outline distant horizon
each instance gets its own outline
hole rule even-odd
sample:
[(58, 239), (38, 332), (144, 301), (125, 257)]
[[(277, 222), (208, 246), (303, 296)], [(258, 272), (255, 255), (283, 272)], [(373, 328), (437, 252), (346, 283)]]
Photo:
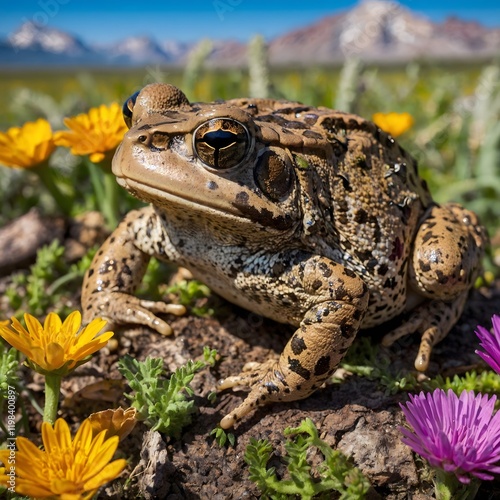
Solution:
[[(0, 25), (0, 39), (5, 39), (24, 23), (30, 21), (71, 34), (89, 44), (104, 44), (117, 42), (126, 38), (145, 36), (161, 42), (169, 40), (190, 43), (204, 38), (245, 41), (257, 33), (270, 40), (291, 31), (314, 23), (327, 16), (335, 15), (352, 8), (361, 2), (349, 0), (337, 0), (333, 8), (331, 1), (318, 1), (311, 5), (303, 4), (289, 8), (290, 2), (285, 0), (276, 1), (271, 4), (262, 0), (219, 0), (209, 1), (193, 0), (183, 5), (176, 2), (165, 2), (156, 6), (154, 11), (129, 0), (103, 2), (94, 0), (83, 2), (75, 0), (23, 0), (10, 5), (8, 10), (4, 11)], [(477, 2), (472, 7), (469, 1), (442, 1), (436, 9), (436, 2), (428, 0), (410, 0), (397, 2), (411, 11), (435, 22), (443, 22), (446, 18), (454, 16), (464, 21), (475, 21), (489, 28), (500, 27), (500, 7), (493, 1)]]

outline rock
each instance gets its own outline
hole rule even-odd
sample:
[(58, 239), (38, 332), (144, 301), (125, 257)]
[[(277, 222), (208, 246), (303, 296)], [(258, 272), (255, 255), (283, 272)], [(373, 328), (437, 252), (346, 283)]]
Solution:
[(133, 473), (139, 477), (138, 484), (138, 496), (146, 500), (165, 498), (170, 493), (171, 487), (170, 477), (175, 473), (175, 468), (169, 460), (168, 457), (167, 447), (160, 433), (155, 431), (148, 431), (144, 434), (144, 438), (140, 455), (140, 460)]
[(49, 244), (56, 239), (62, 241), (66, 228), (66, 223), (64, 218), (59, 216), (50, 217), (41, 215), (37, 209), (31, 209), (28, 213), (14, 220), (0, 229), (0, 276), (4, 276), (17, 269), (25, 268), (32, 264), (35, 260), (38, 249), (45, 245)]

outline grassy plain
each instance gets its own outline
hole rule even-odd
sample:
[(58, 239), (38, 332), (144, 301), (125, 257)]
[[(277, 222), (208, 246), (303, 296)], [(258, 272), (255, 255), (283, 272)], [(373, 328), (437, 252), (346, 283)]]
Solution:
[[(9, 126), (19, 125), (19, 120), (30, 114), (36, 117), (36, 102), (22, 110), (23, 105), (29, 104), (30, 99), (46, 97), (62, 108), (72, 105), (85, 111), (87, 107), (116, 100), (120, 102), (136, 90), (153, 81), (163, 81), (182, 87), (186, 77), (181, 69), (153, 67), (141, 68), (81, 69), (29, 70), (3, 70), (0, 82), (0, 126), (2, 130)], [(406, 67), (363, 67), (356, 94), (359, 98), (356, 108), (360, 114), (380, 111), (381, 91), (386, 89), (386, 103), (383, 107), (387, 109), (397, 100), (411, 111), (420, 108), (432, 94), (432, 87), (441, 87), (443, 92), (455, 92), (463, 96), (472, 95), (477, 84), (482, 68), (478, 66), (422, 66), (415, 64)], [(342, 68), (328, 68), (315, 67), (279, 69), (271, 71), (271, 97), (295, 100), (308, 104), (333, 107), (339, 91), (338, 85)], [(204, 70), (188, 98), (201, 101), (247, 96), (249, 92), (249, 76), (247, 70)], [(39, 100), (39, 111), (43, 111), (44, 98)], [(374, 78), (380, 88), (373, 88)], [(413, 90), (412, 96), (407, 96), (409, 90)]]
[[(428, 181), (438, 201), (457, 200), (476, 210), (494, 233), (500, 225), (500, 69), (499, 65), (432, 65), (415, 63), (402, 67), (368, 67), (352, 62), (341, 68), (292, 68), (271, 70), (268, 75), (267, 92), (269, 97), (297, 100), (307, 104), (326, 106), (357, 113), (369, 119), (376, 112), (409, 112), (415, 120), (414, 126), (398, 139), (419, 161), (422, 174)], [(135, 69), (23, 71), (3, 71), (0, 81), (0, 130), (45, 116), (56, 130), (63, 127), (63, 118), (87, 110), (92, 106), (115, 101), (122, 102), (131, 94), (146, 84), (155, 81), (169, 82), (181, 87), (191, 100), (200, 101), (248, 96), (252, 77), (246, 69), (218, 71), (199, 68), (195, 78), (178, 69), (149, 67)]]

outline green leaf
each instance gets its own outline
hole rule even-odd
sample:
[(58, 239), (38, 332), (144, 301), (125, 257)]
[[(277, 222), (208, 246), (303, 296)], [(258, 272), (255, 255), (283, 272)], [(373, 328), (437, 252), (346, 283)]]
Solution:
[[(363, 499), (370, 488), (370, 484), (357, 468), (351, 465), (345, 456), (338, 451), (334, 450), (325, 442), (319, 438), (318, 432), (313, 422), (309, 419), (304, 419), (297, 428), (286, 428), (283, 435), (293, 439), (288, 439), (284, 446), (287, 452), (284, 458), (287, 468), (287, 477), (278, 478), (274, 468), (267, 468), (267, 464), (271, 457), (272, 451), (272, 445), (266, 440), (258, 440), (251, 438), (246, 450), (244, 458), (249, 467), (249, 478), (256, 483), (262, 493), (262, 498), (294, 498), (298, 496), (303, 499), (311, 499), (319, 495), (334, 491), (341, 493), (340, 499), (352, 500)], [(307, 460), (312, 448), (317, 448), (324, 458), (323, 462), (314, 468)]]
[(167, 379), (163, 365), (163, 360), (159, 358), (147, 358), (142, 362), (127, 356), (119, 360), (118, 367), (121, 374), (126, 378), (133, 393), (127, 396), (131, 401), (131, 405), (137, 409), (139, 419), (144, 421), (151, 428), (175, 438), (179, 438), (182, 428), (191, 422), (192, 415), (196, 410), (193, 400), (187, 399), (195, 393), (189, 385), (195, 374), (207, 366), (212, 366), (217, 356), (216, 351), (204, 348), (204, 361), (188, 361), (185, 365), (180, 367)]

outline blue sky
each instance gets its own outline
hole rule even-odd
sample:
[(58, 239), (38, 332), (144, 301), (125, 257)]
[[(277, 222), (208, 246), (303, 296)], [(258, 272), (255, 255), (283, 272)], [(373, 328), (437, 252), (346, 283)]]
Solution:
[[(204, 37), (219, 39), (231, 39), (246, 40), (254, 34), (259, 33), (269, 39), (317, 20), (326, 15), (336, 13), (350, 8), (358, 2), (349, 0), (309, 1), (294, 2), (290, 0), (213, 0), (139, 1), (122, 0), (118, 1), (90, 0), (8, 0), (3, 6), (0, 22), (0, 37), (5, 37), (24, 22), (31, 20), (67, 31), (79, 36), (87, 42), (109, 42), (136, 35), (149, 35), (159, 40), (194, 41)], [(479, 21), (488, 26), (500, 26), (500, 9), (498, 0), (480, 1), (447, 0), (443, 1), (429, 0), (411, 0), (399, 2), (407, 7), (436, 21), (441, 21), (449, 15), (456, 15), (464, 19)]]

